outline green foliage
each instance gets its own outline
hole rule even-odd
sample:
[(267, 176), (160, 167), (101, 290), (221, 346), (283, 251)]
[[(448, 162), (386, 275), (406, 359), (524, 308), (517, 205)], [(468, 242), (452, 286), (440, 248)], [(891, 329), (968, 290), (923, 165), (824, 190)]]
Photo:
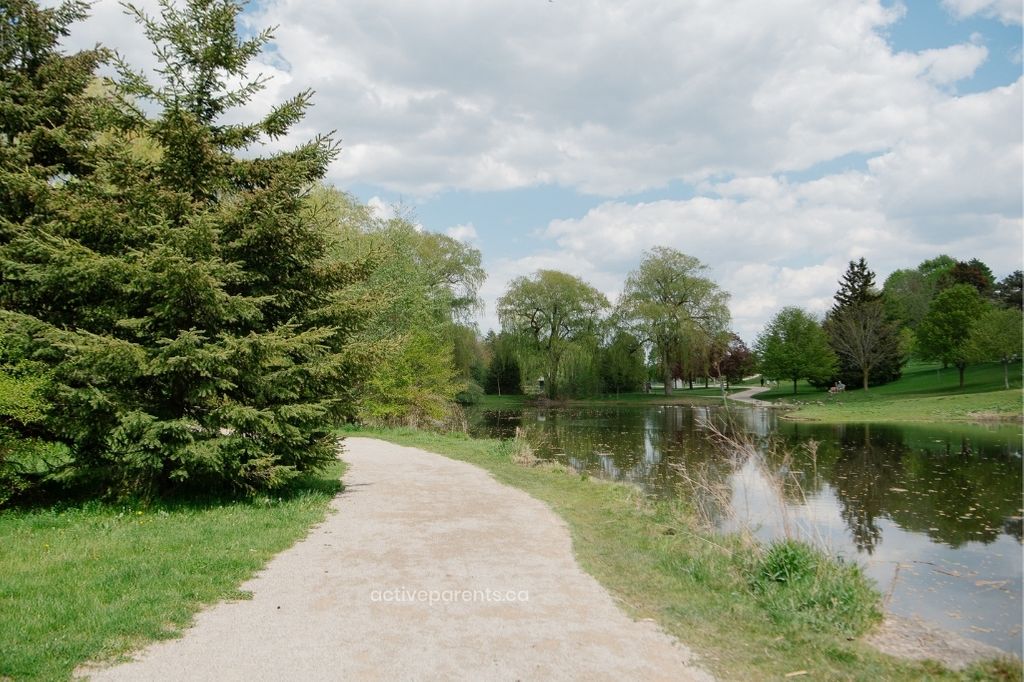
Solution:
[(599, 363), (601, 383), (603, 392), (616, 394), (640, 390), (647, 377), (647, 370), (644, 363), (644, 355), (642, 345), (634, 336), (624, 331), (618, 331), (610, 343), (601, 349)]
[(522, 394), (522, 376), (515, 346), (514, 340), (504, 333), (496, 335), (491, 331), (485, 341), (490, 353), (490, 363), (488, 367), (485, 382), (485, 392), (490, 395), (517, 395)]
[(923, 359), (938, 361), (956, 366), (960, 371), (960, 384), (963, 385), (964, 368), (972, 360), (971, 331), (977, 320), (984, 311), (984, 302), (976, 288), (968, 284), (955, 284), (940, 292), (932, 302), (928, 312), (917, 330), (917, 349)]
[(835, 303), (832, 310), (833, 314), (846, 307), (877, 300), (880, 296), (874, 285), (875, 274), (867, 267), (866, 260), (862, 257), (857, 261), (850, 261), (847, 269), (839, 282), (840, 287), (835, 296)]
[[(59, 125), (50, 133), (65, 161), (47, 169), (0, 164), (1, 187), (30, 187), (35, 204), (28, 213), (5, 212), (0, 223), (0, 317), (30, 358), (46, 365), (49, 381), (45, 437), (65, 443), (73, 454), (60, 475), (100, 491), (144, 493), (179, 486), (227, 486), (247, 490), (278, 488), (305, 471), (319, 470), (335, 460), (336, 446), (330, 428), (354, 412), (352, 391), (366, 368), (351, 342), (363, 316), (360, 306), (347, 304), (337, 293), (361, 277), (361, 269), (329, 259), (327, 238), (306, 215), (305, 193), (323, 175), (337, 148), (329, 138), (319, 137), (293, 150), (264, 157), (238, 156), (260, 141), (282, 136), (303, 117), (311, 93), (300, 93), (254, 123), (228, 123), (223, 119), (262, 87), (262, 80), (247, 80), (247, 66), (269, 38), (266, 31), (241, 41), (234, 32), (241, 6), (229, 0), (192, 1), (180, 7), (165, 1), (155, 19), (133, 9), (160, 60), (162, 81), (154, 84), (119, 61), (119, 77), (102, 97), (63, 97), (76, 107), (68, 119), (90, 127), (73, 135)], [(75, 73), (79, 93), (90, 82), (92, 60)], [(39, 134), (15, 134), (14, 148), (31, 147)], [(148, 153), (139, 153), (138, 139), (149, 140)]]
[(1016, 270), (996, 284), (994, 288), (994, 298), (1001, 305), (1008, 308), (1024, 309), (1024, 273), (1020, 270)]
[[(869, 269), (863, 257), (856, 262), (851, 261), (835, 296), (835, 305), (826, 317), (824, 326), (830, 345), (838, 357), (837, 376), (830, 378), (829, 384), (837, 380), (851, 386), (859, 385), (866, 390), (872, 385), (881, 385), (899, 378), (906, 356), (901, 354), (901, 342), (898, 325), (889, 314), (890, 307), (883, 302), (883, 295), (874, 288), (874, 272)], [(903, 283), (914, 280), (913, 275), (902, 278)]]
[(886, 280), (883, 289), (883, 299), (888, 317), (903, 326), (915, 330), (925, 314), (936, 290), (935, 285), (918, 270), (903, 269), (894, 271)]
[[(452, 415), (457, 396), (467, 390), (473, 378), (473, 363), (480, 362), (475, 347), (475, 331), (455, 323), (456, 311), (466, 297), (465, 287), (473, 276), (458, 273), (459, 264), (479, 258), (479, 253), (456, 257), (452, 249), (438, 250), (436, 236), (420, 232), (409, 219), (400, 217), (380, 221), (350, 196), (325, 190), (319, 200), (328, 216), (334, 216), (338, 236), (334, 251), (338, 260), (370, 261), (368, 278), (347, 290), (346, 298), (367, 303), (369, 318), (357, 337), (372, 361), (368, 379), (359, 386), (357, 418), (374, 423), (420, 425), (445, 423)], [(461, 367), (457, 366), (456, 350), (462, 352)]]
[(792, 381), (796, 394), (797, 381), (801, 379), (824, 380), (831, 376), (835, 370), (837, 362), (835, 354), (829, 346), (827, 336), (818, 322), (811, 316), (799, 308), (786, 307), (775, 316), (755, 343), (762, 373), (773, 379), (787, 379)]
[(989, 361), (1000, 361), (1004, 368), (1004, 388), (1010, 389), (1008, 370), (1009, 363), (1022, 356), (1022, 330), (1024, 330), (1024, 318), (1019, 308), (988, 308), (972, 327), (969, 340), (970, 348), (967, 352), (973, 360), (982, 362)]
[(719, 332), (726, 329), (729, 320), (728, 295), (706, 276), (707, 267), (697, 259), (670, 248), (657, 247), (645, 254), (640, 266), (628, 275), (616, 314), (616, 321), (659, 356), (667, 396), (671, 390), (673, 360), (686, 363), (702, 343), (711, 339)]
[(992, 293), (995, 285), (995, 280), (991, 270), (985, 263), (975, 258), (968, 261), (956, 261), (952, 268), (944, 273), (940, 281), (940, 286), (945, 287), (961, 284), (966, 284), (972, 286), (983, 296), (987, 296)]
[(751, 588), (760, 604), (776, 623), (795, 624), (843, 636), (857, 636), (881, 620), (879, 595), (858, 565), (841, 563), (827, 557), (806, 543), (788, 539), (771, 543), (755, 561), (751, 571)]
[(498, 314), (504, 331), (521, 342), (523, 350), (537, 358), (543, 369), (547, 396), (554, 398), (561, 396), (559, 383), (561, 364), (567, 352), (582, 345), (595, 342), (602, 313), (610, 306), (605, 296), (584, 281), (566, 273), (549, 270), (540, 270), (532, 275), (517, 278), (510, 283), (506, 293), (498, 300)]

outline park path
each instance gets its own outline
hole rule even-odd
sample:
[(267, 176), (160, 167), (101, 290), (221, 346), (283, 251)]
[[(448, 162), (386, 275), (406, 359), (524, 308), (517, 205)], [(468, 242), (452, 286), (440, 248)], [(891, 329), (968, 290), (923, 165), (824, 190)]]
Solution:
[(521, 491), (499, 484), (482, 469), (435, 454), (364, 437), (345, 440), (346, 490), (333, 501), (335, 512), (292, 548), (276, 556), (260, 574), (241, 588), (252, 591), (252, 600), (221, 603), (197, 615), (194, 625), (180, 638), (153, 644), (128, 663), (88, 672), (94, 680), (562, 680), (709, 680), (684, 646), (648, 621), (633, 621), (619, 609), (609, 594), (574, 561), (568, 527), (548, 507)]
[(773, 405), (770, 402), (757, 399), (753, 396), (772, 390), (771, 387), (763, 386), (757, 386), (732, 394), (728, 396), (730, 400), (747, 403), (752, 405), (765, 407)]

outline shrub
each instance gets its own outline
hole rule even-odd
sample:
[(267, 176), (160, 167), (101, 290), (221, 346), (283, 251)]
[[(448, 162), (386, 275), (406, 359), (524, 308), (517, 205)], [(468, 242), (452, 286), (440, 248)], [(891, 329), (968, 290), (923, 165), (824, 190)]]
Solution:
[(841, 562), (803, 542), (787, 539), (774, 542), (755, 556), (750, 572), (750, 587), (759, 603), (776, 623), (810, 627), (848, 636), (858, 636), (881, 619), (879, 594), (858, 565)]

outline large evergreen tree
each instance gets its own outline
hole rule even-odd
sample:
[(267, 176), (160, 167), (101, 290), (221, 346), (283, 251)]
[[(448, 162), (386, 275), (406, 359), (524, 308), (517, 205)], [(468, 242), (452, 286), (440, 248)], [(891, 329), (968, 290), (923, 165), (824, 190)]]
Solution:
[[(329, 259), (325, 235), (306, 219), (304, 195), (322, 177), (337, 148), (331, 137), (319, 137), (290, 151), (259, 157), (239, 154), (264, 140), (280, 138), (302, 118), (311, 96), (304, 91), (254, 123), (228, 124), (225, 116), (260, 90), (262, 80), (248, 80), (247, 66), (271, 36), (265, 32), (240, 40), (234, 28), (241, 7), (230, 0), (191, 0), (182, 6), (163, 0), (156, 18), (132, 8), (160, 61), (161, 82), (153, 83), (119, 62), (119, 77), (103, 100), (90, 102), (80, 119), (95, 125), (84, 145), (66, 147), (74, 160), (34, 174), (5, 164), (0, 170), (0, 187), (15, 187), (43, 177), (32, 189), (38, 205), (23, 214), (4, 214), (0, 255), (0, 306), (4, 324), (27, 351), (53, 371), (49, 433), (67, 444), (74, 455), (66, 473), (114, 490), (152, 490), (178, 484), (264, 489), (281, 486), (301, 472), (322, 467), (337, 456), (331, 426), (351, 412), (354, 388), (365, 364), (349, 342), (363, 317), (358, 305), (347, 303), (337, 293), (362, 274), (361, 264)], [(76, 92), (81, 93), (87, 80), (79, 73)]]
[(879, 385), (900, 378), (903, 360), (898, 325), (884, 308), (881, 293), (874, 285), (875, 277), (863, 257), (856, 261), (851, 261), (840, 282), (833, 307), (826, 317), (824, 326), (831, 346), (839, 360), (835, 374), (828, 382), (840, 381), (851, 386), (859, 385), (866, 389), (871, 385)]

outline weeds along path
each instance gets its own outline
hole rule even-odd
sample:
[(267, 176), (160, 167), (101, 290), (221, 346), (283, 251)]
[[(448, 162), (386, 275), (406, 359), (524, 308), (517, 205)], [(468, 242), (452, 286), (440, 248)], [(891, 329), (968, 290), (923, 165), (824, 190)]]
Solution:
[(97, 680), (193, 680), (372, 679), (559, 680), (582, 679), (707, 680), (711, 677), (697, 667), (688, 649), (651, 622), (634, 622), (618, 608), (609, 594), (574, 561), (568, 529), (555, 513), (525, 493), (499, 484), (480, 468), (431, 453), (366, 438), (348, 438), (343, 456), (350, 466), (345, 475), (346, 490), (332, 503), (336, 511), (304, 540), (272, 560), (262, 573), (241, 588), (252, 592), (252, 600), (222, 603), (200, 614), (181, 638), (150, 645), (134, 661), (106, 669), (83, 671)]

